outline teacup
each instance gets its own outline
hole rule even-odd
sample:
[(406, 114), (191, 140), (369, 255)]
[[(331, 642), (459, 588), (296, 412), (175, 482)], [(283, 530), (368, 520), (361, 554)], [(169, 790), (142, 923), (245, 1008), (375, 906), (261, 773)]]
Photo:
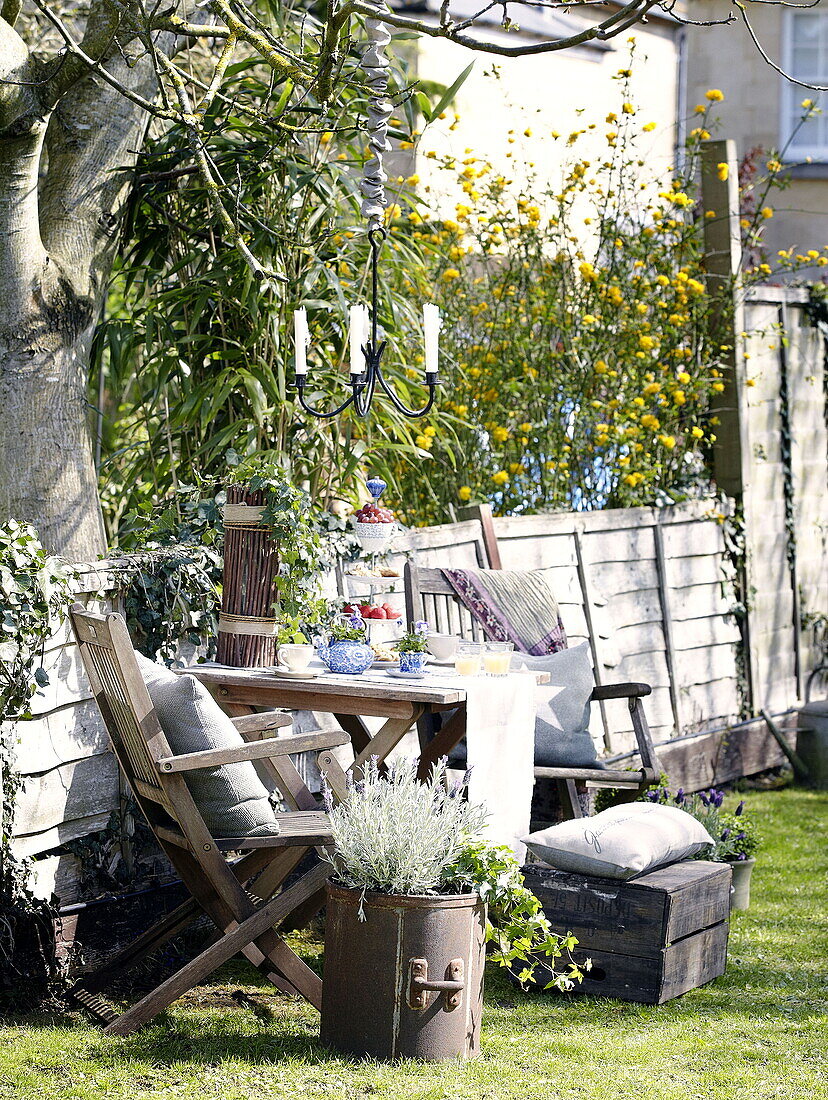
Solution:
[(453, 658), (460, 638), (450, 634), (430, 633), (427, 637), (427, 644), (429, 650), (436, 660), (445, 663), (449, 663)]
[(280, 646), (277, 652), (277, 659), (280, 664), (286, 665), (289, 670), (295, 672), (301, 672), (307, 670), (309, 664), (314, 655), (314, 647), (309, 644), (287, 644)]

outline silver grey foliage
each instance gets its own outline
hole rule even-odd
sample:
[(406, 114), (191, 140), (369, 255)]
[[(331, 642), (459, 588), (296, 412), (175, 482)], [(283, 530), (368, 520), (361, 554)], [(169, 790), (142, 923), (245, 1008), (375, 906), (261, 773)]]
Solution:
[(486, 816), (486, 809), (463, 798), (463, 784), (447, 787), (445, 759), (434, 765), (426, 783), (418, 781), (416, 760), (400, 759), (391, 763), (385, 776), (380, 773), (376, 758), (371, 758), (364, 767), (364, 778), (351, 785), (346, 799), (338, 805), (330, 807), (331, 829), (335, 843), (335, 853), (331, 859), (339, 882), (347, 887), (390, 894), (418, 895), (435, 893), (447, 882), (450, 870), (467, 842), (481, 838)]

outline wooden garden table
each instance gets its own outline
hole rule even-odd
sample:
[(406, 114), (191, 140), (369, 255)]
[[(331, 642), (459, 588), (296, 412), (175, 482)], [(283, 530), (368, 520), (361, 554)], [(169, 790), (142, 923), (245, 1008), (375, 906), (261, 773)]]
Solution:
[[(227, 713), (234, 717), (252, 713), (260, 706), (331, 713), (351, 739), (355, 757), (353, 767), (357, 767), (374, 755), (382, 762), (423, 715), (453, 709), (455, 713), (432, 741), (421, 745), (419, 773), (424, 778), (434, 761), (447, 754), (465, 735), (466, 687), (446, 668), (444, 677), (435, 672), (434, 682), (397, 680), (387, 677), (382, 670), (369, 670), (355, 677), (324, 672), (313, 679), (290, 678), (271, 671), (233, 668), (212, 663), (205, 663), (179, 670), (193, 675), (203, 683)], [(387, 719), (378, 731), (372, 735), (362, 717), (379, 717)]]

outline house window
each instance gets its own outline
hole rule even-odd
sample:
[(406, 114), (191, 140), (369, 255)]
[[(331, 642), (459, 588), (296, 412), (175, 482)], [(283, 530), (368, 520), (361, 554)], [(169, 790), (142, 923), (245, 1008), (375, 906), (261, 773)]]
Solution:
[[(828, 13), (814, 9), (795, 11), (788, 9), (785, 13), (785, 70), (798, 80), (817, 85), (828, 85)], [(828, 116), (819, 113), (801, 124), (804, 110), (801, 106), (803, 99), (811, 98), (825, 110), (828, 105), (828, 97), (783, 80), (781, 148), (788, 146), (786, 160), (801, 160), (809, 158), (815, 161), (828, 162)]]

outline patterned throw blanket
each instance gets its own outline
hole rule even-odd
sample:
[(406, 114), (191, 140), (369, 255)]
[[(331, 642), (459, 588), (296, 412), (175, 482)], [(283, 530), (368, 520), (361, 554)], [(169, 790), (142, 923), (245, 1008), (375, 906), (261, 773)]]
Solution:
[(461, 601), (482, 627), (487, 638), (493, 641), (512, 641), (518, 651), (534, 655), (551, 654), (567, 648), (567, 640), (556, 600), (543, 570), (519, 571), (506, 570), (442, 569), (443, 574)]

